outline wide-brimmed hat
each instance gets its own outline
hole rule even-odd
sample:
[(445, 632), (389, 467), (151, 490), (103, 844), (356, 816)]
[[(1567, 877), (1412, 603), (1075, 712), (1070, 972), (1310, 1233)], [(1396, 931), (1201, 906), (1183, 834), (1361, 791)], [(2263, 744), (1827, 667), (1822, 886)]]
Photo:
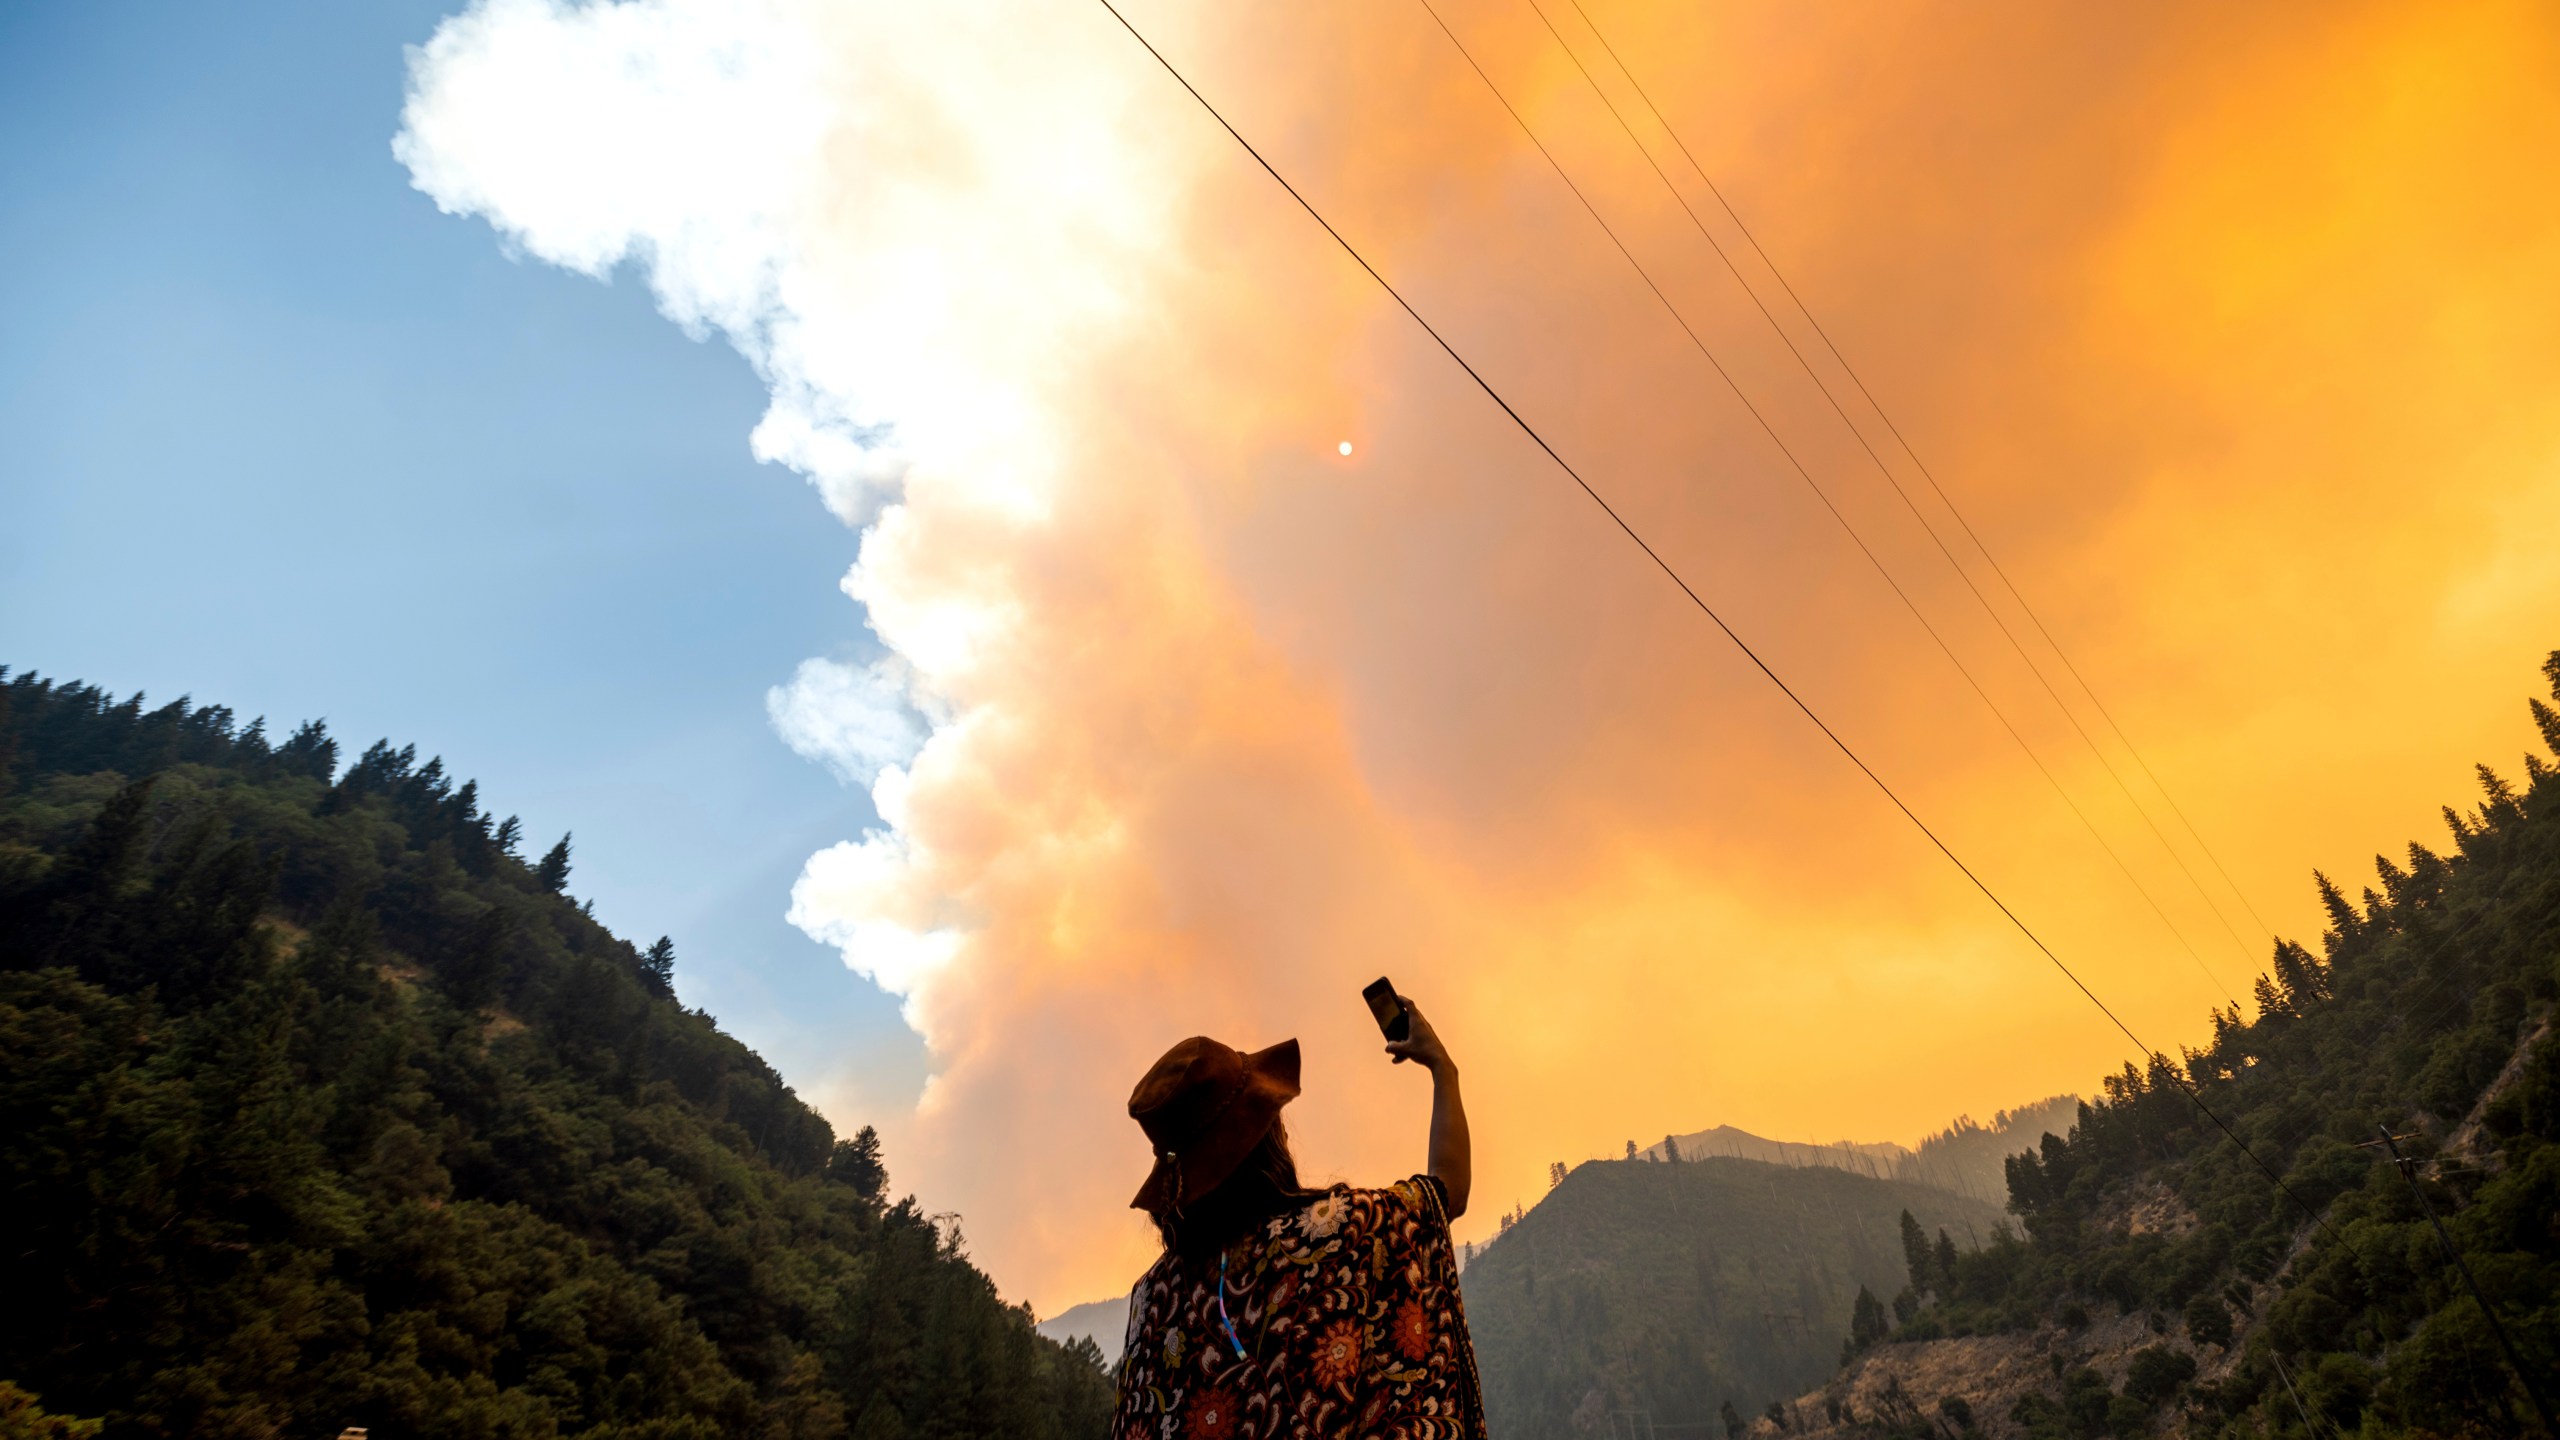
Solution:
[(1193, 1037), (1179, 1042), (1154, 1064), (1132, 1092), (1128, 1107), (1158, 1157), (1152, 1172), (1131, 1203), (1132, 1207), (1160, 1213), (1196, 1201), (1225, 1181), (1269, 1133), (1283, 1106), (1299, 1094), (1300, 1051), (1294, 1038), (1247, 1055), (1208, 1037)]

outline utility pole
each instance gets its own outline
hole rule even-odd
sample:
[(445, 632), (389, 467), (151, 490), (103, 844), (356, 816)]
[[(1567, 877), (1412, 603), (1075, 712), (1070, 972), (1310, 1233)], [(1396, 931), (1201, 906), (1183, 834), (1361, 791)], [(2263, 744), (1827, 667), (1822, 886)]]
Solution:
[(2379, 1125), (2380, 1143), (2388, 1149), (2391, 1159), (2411, 1189), (2438, 1236), (2446, 1254), (2462, 1276), (2519, 1382), (2524, 1388), (2547, 1435), (2560, 1436), (2560, 1424), (2555, 1424), (2553, 1412), (2528, 1368), (2520, 1360), (2507, 1333), (2464, 1260), (2454, 1246), (2416, 1176), (2416, 1161), (2402, 1156), (2398, 1148), (2399, 1137), (2393, 1135), (2387, 1125)]

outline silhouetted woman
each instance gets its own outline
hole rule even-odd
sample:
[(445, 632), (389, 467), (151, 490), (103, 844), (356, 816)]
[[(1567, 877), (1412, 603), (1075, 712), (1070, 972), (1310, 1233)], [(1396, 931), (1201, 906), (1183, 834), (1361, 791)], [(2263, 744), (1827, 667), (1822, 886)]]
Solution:
[(1385, 1046), (1398, 1062), (1412, 1060), (1432, 1074), (1434, 1094), (1426, 1173), (1379, 1190), (1303, 1188), (1279, 1117), (1299, 1091), (1299, 1051), (1295, 1039), (1246, 1055), (1202, 1036), (1175, 1045), (1141, 1080), (1128, 1105), (1159, 1158), (1133, 1203), (1153, 1218), (1167, 1249), (1134, 1289), (1113, 1429), (1114, 1440), (1313, 1440), (1375, 1436), (1403, 1440), (1482, 1440), (1482, 1407), (1449, 1228), (1468, 1202), (1471, 1152), (1455, 1067), (1429, 1023), (1406, 1002), (1412, 1017), (1408, 1039)]

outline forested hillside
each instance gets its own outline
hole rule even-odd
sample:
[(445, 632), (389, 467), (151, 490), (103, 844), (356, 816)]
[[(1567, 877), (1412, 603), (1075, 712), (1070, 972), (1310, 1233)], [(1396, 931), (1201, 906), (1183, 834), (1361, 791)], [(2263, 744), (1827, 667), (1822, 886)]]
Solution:
[(1957, 1244), (1980, 1244), (2002, 1217), (1996, 1207), (1946, 1191), (1824, 1167), (1792, 1168), (1743, 1159), (1711, 1158), (1677, 1163), (1595, 1160), (1574, 1168), (1544, 1200), (1477, 1254), (1462, 1277), (1491, 1427), (1501, 1438), (1607, 1434), (1609, 1411), (1643, 1411), (1656, 1426), (1716, 1424), (1728, 1405), (1745, 1414), (1810, 1385), (1835, 1367), (1862, 1287), (1891, 1294), (1906, 1268), (1901, 1216), (1909, 1210), (1933, 1237), (1943, 1227)]
[(892, 1203), (876, 1138), (839, 1139), (757, 1056), (671, 997), (672, 947), (619, 940), (568, 897), (569, 843), (528, 859), (518, 832), (434, 761), (379, 743), (340, 770), (337, 743), (315, 722), (278, 741), (219, 707), (159, 706), (0, 672), (0, 1410), (103, 1418), (107, 1436), (328, 1436), (352, 1424), (383, 1440), (423, 1437), (1100, 1437), (1111, 1401), (1095, 1352), (1042, 1340), (911, 1198)]
[[(2560, 1054), (2549, 1019), (2560, 992), (2560, 769), (2527, 754), (2522, 788), (2482, 765), (2483, 800), (2467, 812), (2445, 809), (2450, 847), (2375, 858), (2376, 881), (2358, 896), (2315, 874), (2330, 922), (2319, 951), (2280, 942), (2246, 1019), (2237, 1006), (2216, 1015), (2209, 1045), (2112, 1076), (2069, 1133), (2010, 1163), (2009, 1191), (2025, 1235), (1914, 1273), (1909, 1322), (1871, 1360), (1910, 1396), (1899, 1427), (1917, 1435), (1948, 1417), (1920, 1418), (1941, 1398), (1993, 1428), (2034, 1436), (2132, 1435), (2178, 1420), (2190, 1434), (2236, 1436), (2495, 1436), (2539, 1429), (2524, 1379), (2538, 1379), (2547, 1405), (2560, 1396)], [(1989, 1373), (1942, 1336), (2030, 1335), (2052, 1374), (1992, 1410), (1982, 1404)], [(2132, 1316), (2144, 1350), (2097, 1366), (2091, 1333)], [(2560, 753), (2560, 712), (2536, 699), (2529, 708), (2546, 744)], [(2427, 1214), (2430, 1205), (2479, 1286), (2475, 1297)], [(2413, 1163), (2416, 1186), (2390, 1161), (2383, 1128)], [(2545, 669), (2560, 701), (2560, 652)], [(1915, 1393), (1924, 1369), (1938, 1393)], [(1877, 1394), (1874, 1375), (1847, 1379)]]

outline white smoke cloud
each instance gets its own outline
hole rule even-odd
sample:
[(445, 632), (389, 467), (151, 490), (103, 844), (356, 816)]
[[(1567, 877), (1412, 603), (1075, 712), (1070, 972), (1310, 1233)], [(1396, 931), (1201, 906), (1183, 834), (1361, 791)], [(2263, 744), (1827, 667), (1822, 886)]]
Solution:
[[(749, 439), (755, 455), (800, 471), (862, 540), (842, 587), (886, 653), (877, 666), (813, 659), (766, 696), (771, 723), (793, 749), (870, 788), (880, 826), (814, 854), (792, 890), (787, 918), (899, 1001), (935, 1061), (918, 1113), (835, 1118), (881, 1123), (918, 1190), (979, 1212), (982, 1258), (1047, 1303), (1125, 1267), (1136, 1244), (1109, 1145), (1136, 1143), (1120, 1111), (1120, 1086), (1166, 1039), (1122, 1002), (1141, 976), (1206, 1025), (1260, 986), (1225, 933), (1287, 915), (1258, 950), (1291, 952), (1271, 983), (1295, 990), (1311, 948), (1336, 967), (1368, 963), (1308, 931), (1333, 912), (1282, 897), (1332, 872), (1295, 857), (1332, 846), (1356, 790), (1322, 771), (1342, 754), (1320, 701), (1259, 649), (1205, 547), (1196, 485), (1227, 486), (1277, 415), (1341, 400), (1291, 394), (1300, 324), (1337, 334), (1338, 295), (1269, 324), (1257, 292), (1205, 274), (1199, 257), (1237, 249), (1196, 235), (1192, 186), (1222, 139), (1197, 125), (1166, 126), (1163, 83), (1100, 8), (947, 0), (924, 6), (788, 0), (477, 0), (416, 51), (396, 154), (441, 209), (484, 220), (520, 252), (596, 277), (636, 267), (671, 320), (732, 343), (766, 381), (771, 405)], [(1229, 904), (1224, 852), (1171, 831), (1262, 811), (1258, 795), (1308, 835), (1265, 835), (1277, 853), (1251, 863), (1270, 895)], [(1266, 367), (1237, 382), (1201, 353), (1201, 313), (1226, 327), (1206, 349)], [(1197, 873), (1162, 886), (1145, 872), (1170, 860)], [(1261, 1012), (1254, 1030), (1298, 1023)]]
[(869, 785), (886, 770), (910, 759), (924, 740), (921, 724), (909, 705), (902, 667), (886, 662), (860, 666), (818, 657), (801, 662), (789, 683), (769, 689), (765, 702), (774, 729), (795, 753), (822, 764), (847, 782)]
[[(801, 0), (479, 0), (416, 49), (395, 155), (444, 211), (484, 218), (525, 253), (600, 279), (627, 261), (642, 267), (663, 311), (692, 333), (721, 332), (767, 379), (771, 406), (750, 437), (754, 454), (807, 475), (831, 511), (870, 539), (845, 585), (896, 662), (864, 669), (815, 659), (767, 697), (773, 725), (794, 750), (864, 784), (912, 757), (924, 738), (918, 715), (950, 715), (985, 647), (1001, 643), (1021, 612), (1000, 576), (921, 565), (889, 535), (913, 535), (915, 506), (1006, 527), (1038, 522), (1052, 501), (1060, 448), (1047, 396), (1068, 345), (1109, 334), (1129, 256), (1162, 218), (1166, 190), (1131, 168), (1114, 97), (1070, 57), (1094, 32), (1000, 4), (846, 7)], [(912, 852), (892, 827), (849, 851), (866, 857), (858, 885), (834, 851), (815, 861), (791, 914), (889, 989), (906, 994), (932, 966), (874, 955), (949, 951), (949, 930), (907, 931), (882, 915)]]
[[(1428, 1097), (1383, 1075), (1357, 988), (1387, 971), (1467, 1050), (1483, 1220), (1562, 1157), (1718, 1117), (1777, 1132), (1901, 1133), (2111, 1069), (2117, 1040), (1721, 645), (1099, 9), (1010, 0), (478, 0), (416, 53), (399, 152), (422, 190), (529, 255), (592, 275), (637, 269), (675, 322), (733, 342), (770, 388), (753, 452), (803, 473), (862, 541), (843, 586), (895, 667), (803, 669), (773, 701), (776, 729), (871, 793), (881, 824), (809, 859), (789, 917), (903, 1002), (936, 1067), (917, 1114), (882, 1115), (905, 1185), (963, 1210), (990, 1269), (1048, 1309), (1124, 1286), (1150, 1245), (1123, 1207), (1147, 1157), (1120, 1109), (1128, 1081), (1178, 1033), (1307, 1043), (1303, 1152), (1319, 1173), (1405, 1174)], [(2261, 124), (2268, 95), (2209, 24), (2180, 46), (2060, 46), (1959, 5), (1884, 24), (1801, 25), (1786, 11), (1623, 6), (1712, 138), (1707, 165), (1788, 223), (1768, 233), (1803, 285), (1849, 304), (1879, 385), (1937, 421), (1930, 456), (1996, 502), (2031, 593), (2076, 596), (2092, 673), (2159, 676), (2249, 636), (2139, 709), (2165, 767), (2218, 781), (2241, 874), (2271, 891), (2307, 841), (2398, 820), (2339, 809), (2333, 777), (2350, 752), (2429, 787), (2413, 757), (2449, 687), (2345, 729), (2301, 723), (2341, 663), (2445, 676), (2441, 626), (2390, 650), (2337, 650), (2396, 586), (2338, 584), (2340, 552), (2477, 571), (2472, 533), (2432, 545), (2355, 528), (2407, 510), (2340, 502), (2337, 475), (2387, 498), (2461, 408), (2381, 364), (2405, 352), (2288, 297), (2357, 293), (2371, 275), (2315, 248), (2257, 310), (2153, 305), (2156, 294), (2241, 295), (2267, 283), (2267, 236), (2345, 243), (2375, 216), (2444, 212), (2435, 155), (2329, 122), (2414, 49), (2383, 28), (2344, 47), (2259, 36), (2268, 69), (2334, 67), (2340, 101), (2300, 132)], [(1137, 21), (1664, 546), (2051, 935), (2146, 1034), (2177, 1035), (2203, 1005), (2155, 980), (2152, 925), (1954, 678), (1892, 619), (1892, 603), (1735, 408), (1703, 394), (1694, 356), (1424, 18), (1371, 7), (1135, 4)], [(1490, 9), (1491, 55), (1647, 254), (1694, 239), (1535, 20)], [(2486, 209), (2445, 233), (2502, 238), (2409, 273), (2531, 288), (2521, 219)], [(2529, 176), (2546, 99), (2520, 70), (2467, 131)], [(1873, 85), (1913, 44), (1945, 53), (1982, 101), (1950, 144), (1938, 89)], [(2491, 392), (2548, 369), (2549, 337), (2520, 327), (2478, 355), (2447, 395)], [(2513, 462), (2464, 471), (2481, 515), (2506, 515), (2549, 439), (2518, 429)], [(2091, 150), (2163, 131), (2157, 98), (2225, 87), (2173, 155)], [(2300, 371), (2335, 387), (2281, 429), (2266, 428), (2264, 375)], [(2334, 200), (2228, 167), (2258, 153), (2264, 175), (2408, 175)], [(1789, 435), (1834, 421), (1803, 386), (1770, 414)], [(2272, 791), (2289, 734), (2330, 736)], [(1797, 372), (1768, 336), (1744, 383)], [(2492, 676), (2489, 623), (2460, 663)], [(1761, 332), (1733, 294), (1730, 341)], [(2226, 456), (2198, 437), (2271, 436)], [(2459, 109), (2462, 87), (2403, 86)]]
[(600, 279), (628, 260), (642, 265), (663, 311), (691, 333), (722, 332), (767, 378), (772, 406), (751, 437), (755, 455), (806, 473), (840, 519), (862, 524), (920, 456), (950, 464), (976, 498), (1021, 515), (1039, 510), (1049, 426), (1035, 389), (1062, 336), (1101, 324), (1121, 299), (1104, 251), (1132, 247), (1156, 214), (1111, 138), (1119, 107), (1066, 64), (1055, 29), (998, 4), (842, 8), (801, 0), (479, 0), (410, 53), (410, 87), (393, 153), (447, 213), (481, 216), (530, 255)]

